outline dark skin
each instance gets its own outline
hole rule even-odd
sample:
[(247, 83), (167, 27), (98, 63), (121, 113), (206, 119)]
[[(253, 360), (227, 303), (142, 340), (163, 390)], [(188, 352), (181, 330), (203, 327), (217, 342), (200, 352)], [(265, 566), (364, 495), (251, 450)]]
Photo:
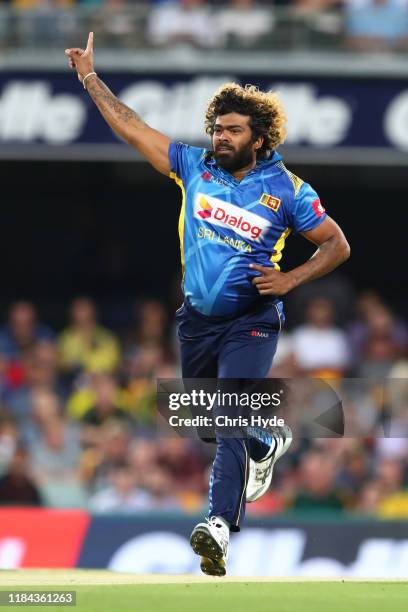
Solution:
[(257, 264), (250, 264), (250, 268), (260, 273), (252, 282), (261, 295), (272, 295), (283, 296), (296, 287), (310, 281), (326, 275), (348, 259), (350, 255), (350, 247), (341, 229), (332, 218), (328, 217), (315, 229), (301, 234), (318, 247), (312, 258), (303, 264), (287, 272), (278, 271), (271, 267), (261, 266)]
[(263, 141), (262, 136), (253, 141), (252, 129), (249, 124), (250, 117), (236, 113), (229, 113), (218, 117), (217, 116), (212, 137), (213, 151), (218, 164), (228, 170), (230, 164), (236, 166), (235, 160), (242, 160), (243, 165), (234, 168), (230, 170), (232, 175), (240, 182), (248, 172), (255, 168), (257, 160), (257, 152), (262, 147)]
[[(327, 274), (349, 258), (350, 248), (342, 231), (333, 219), (327, 217), (316, 229), (302, 234), (306, 239), (315, 244), (318, 248), (310, 260), (288, 272), (282, 272), (270, 267), (251, 263), (250, 268), (259, 273), (252, 282), (261, 295), (276, 295), (281, 296), (298, 286)], [(138, 114), (121, 102), (95, 74), (86, 78), (86, 88), (106, 121), (113, 130), (128, 143), (133, 146), (160, 172), (168, 176), (171, 170), (168, 155), (168, 149), (171, 141), (168, 137), (144, 123)], [(230, 172), (239, 182), (256, 166), (258, 150), (262, 147), (263, 141), (261, 136), (254, 141), (249, 117), (234, 112), (217, 117), (212, 138), (214, 154), (218, 164)], [(89, 35), (86, 49), (72, 48), (65, 51), (69, 59), (69, 66), (77, 71), (78, 78), (82, 82), (85, 76), (94, 71), (93, 54), (93, 32)]]
[[(305, 238), (319, 247), (311, 259), (305, 263), (289, 272), (281, 272), (272, 267), (255, 264), (250, 264), (251, 268), (261, 274), (252, 280), (261, 295), (274, 295), (283, 296), (294, 288), (304, 283), (329, 273), (348, 258), (350, 254), (350, 248), (342, 231), (335, 221), (328, 216), (316, 229), (302, 233)], [(250, 118), (236, 113), (231, 113), (217, 117), (212, 138), (213, 148), (217, 161), (222, 166), (225, 159), (228, 161), (243, 149), (249, 150), (251, 157), (245, 166), (230, 173), (239, 181), (256, 166), (257, 156), (257, 151), (262, 147), (263, 141), (261, 137), (253, 141), (252, 132), (249, 124)]]

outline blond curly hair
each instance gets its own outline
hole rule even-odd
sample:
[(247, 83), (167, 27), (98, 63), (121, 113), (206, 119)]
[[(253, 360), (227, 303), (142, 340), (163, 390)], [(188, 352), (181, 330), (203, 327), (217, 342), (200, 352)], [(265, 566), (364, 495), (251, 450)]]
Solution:
[(244, 86), (231, 82), (224, 85), (219, 88), (209, 102), (205, 117), (205, 127), (206, 133), (212, 136), (214, 131), (214, 127), (217, 116), (233, 112), (250, 116), (249, 124), (252, 130), (254, 140), (260, 137), (264, 139), (262, 147), (257, 152), (257, 156), (261, 158), (267, 157), (271, 151), (284, 142), (286, 135), (286, 126), (287, 117), (282, 105), (276, 93), (260, 91), (258, 87), (248, 84)]

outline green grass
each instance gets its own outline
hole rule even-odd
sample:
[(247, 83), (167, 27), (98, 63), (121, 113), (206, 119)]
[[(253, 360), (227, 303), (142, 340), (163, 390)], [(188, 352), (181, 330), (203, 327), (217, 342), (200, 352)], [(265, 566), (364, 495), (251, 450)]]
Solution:
[(258, 582), (248, 581), (224, 582), (220, 578), (206, 582), (182, 582), (182, 576), (179, 583), (165, 584), (154, 582), (150, 584), (75, 584), (68, 582), (64, 585), (29, 586), (13, 585), (4, 586), (0, 576), (0, 589), (57, 590), (75, 590), (77, 594), (77, 607), (54, 607), (34, 606), (33, 610), (89, 612), (217, 612), (391, 612), (405, 612), (408, 608), (408, 583), (400, 582), (278, 582), (270, 581)]

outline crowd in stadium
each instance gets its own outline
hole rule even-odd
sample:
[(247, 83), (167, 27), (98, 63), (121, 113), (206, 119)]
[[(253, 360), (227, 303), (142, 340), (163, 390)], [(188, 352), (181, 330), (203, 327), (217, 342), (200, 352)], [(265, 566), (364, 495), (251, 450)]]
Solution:
[[(0, 41), (3, 45), (42, 46), (57, 46), (74, 38), (83, 30), (93, 29), (97, 32), (100, 45), (124, 48), (147, 45), (159, 48), (178, 45), (206, 48), (279, 48), (281, 39), (283, 49), (314, 46), (338, 47), (360, 51), (406, 51), (408, 47), (408, 12), (406, 0), (184, 0), (50, 0), (14, 0), (5, 2), (0, 0)], [(6, 11), (9, 6), (13, 9), (12, 14)]]
[[(0, 333), (0, 504), (84, 507), (96, 512), (126, 512), (182, 509), (190, 513), (205, 509), (208, 477), (214, 446), (178, 436), (158, 437), (156, 426), (156, 379), (180, 376), (173, 317), (160, 302), (152, 299), (140, 301), (136, 306), (134, 323), (124, 330), (110, 330), (101, 324), (95, 303), (87, 298), (78, 298), (70, 305), (67, 326), (58, 333), (41, 320), (34, 304), (22, 301), (12, 304)], [(408, 377), (408, 324), (394, 315), (375, 292), (366, 292), (357, 298), (354, 318), (340, 327), (336, 325), (334, 305), (327, 297), (315, 296), (309, 299), (303, 323), (283, 333), (271, 376), (323, 376), (339, 381), (352, 376), (372, 381), (367, 392), (355, 398), (356, 434), (343, 438), (295, 439), (291, 451), (278, 462), (271, 491), (247, 509), (249, 513), (268, 514), (290, 510), (328, 512), (352, 512), (391, 517), (408, 515), (408, 391), (406, 381)], [(395, 418), (392, 431), (385, 432), (380, 416), (398, 401), (402, 411)], [(374, 381), (392, 380), (403, 385), (384, 396), (384, 386)]]

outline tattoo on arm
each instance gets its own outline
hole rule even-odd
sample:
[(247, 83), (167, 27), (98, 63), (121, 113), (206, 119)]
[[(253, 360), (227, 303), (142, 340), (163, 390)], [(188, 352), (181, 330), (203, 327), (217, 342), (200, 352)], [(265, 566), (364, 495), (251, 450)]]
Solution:
[(97, 76), (89, 78), (87, 90), (102, 114), (112, 128), (118, 130), (123, 127), (131, 123), (132, 127), (141, 127), (146, 125), (137, 113), (121, 102)]
[(156, 169), (167, 176), (170, 172), (170, 165), (168, 153), (170, 139), (144, 122), (139, 115), (116, 97), (105, 84), (95, 74), (87, 79), (86, 86), (89, 94), (105, 120), (112, 130), (130, 145), (137, 149), (142, 156)]

